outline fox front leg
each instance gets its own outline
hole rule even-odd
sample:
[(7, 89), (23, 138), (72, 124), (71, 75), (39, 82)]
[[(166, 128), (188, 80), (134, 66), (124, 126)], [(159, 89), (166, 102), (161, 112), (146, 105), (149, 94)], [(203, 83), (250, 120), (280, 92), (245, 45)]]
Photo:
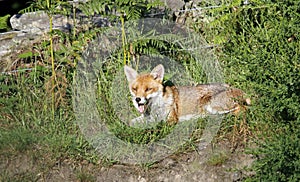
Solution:
[(144, 114), (140, 116), (131, 120), (130, 122), (130, 126), (143, 125), (157, 122), (158, 121), (157, 118), (150, 115), (146, 115), (146, 117)]
[(144, 115), (142, 115), (138, 117), (131, 120), (129, 125), (132, 126), (139, 124), (143, 124), (146, 123), (146, 117), (145, 119)]

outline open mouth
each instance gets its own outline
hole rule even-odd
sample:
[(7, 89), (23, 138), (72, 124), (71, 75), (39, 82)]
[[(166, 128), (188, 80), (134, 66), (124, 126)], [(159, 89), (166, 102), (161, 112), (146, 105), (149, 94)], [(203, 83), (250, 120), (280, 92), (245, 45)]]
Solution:
[(144, 99), (142, 102), (140, 98), (136, 98), (135, 101), (137, 105), (137, 110), (141, 113), (145, 113), (147, 109), (149, 103), (149, 99)]
[(140, 113), (144, 113), (146, 105), (144, 104), (138, 104), (138, 110)]

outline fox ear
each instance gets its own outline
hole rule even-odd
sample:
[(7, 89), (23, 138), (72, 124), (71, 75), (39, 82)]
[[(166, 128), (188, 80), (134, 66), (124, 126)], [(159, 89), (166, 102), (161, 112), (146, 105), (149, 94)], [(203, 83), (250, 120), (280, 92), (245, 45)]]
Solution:
[(129, 82), (133, 81), (138, 75), (137, 71), (136, 71), (132, 68), (126, 65), (125, 64), (124, 71), (128, 81)]
[(155, 79), (159, 79), (157, 80), (163, 81), (164, 73), (164, 69), (163, 65), (160, 64), (156, 66), (151, 72), (151, 74), (154, 78)]

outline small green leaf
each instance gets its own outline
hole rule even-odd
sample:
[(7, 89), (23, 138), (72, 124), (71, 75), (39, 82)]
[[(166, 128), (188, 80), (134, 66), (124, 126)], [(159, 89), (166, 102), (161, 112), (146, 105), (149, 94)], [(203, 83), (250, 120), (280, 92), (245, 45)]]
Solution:
[(25, 52), (18, 55), (18, 57), (22, 59), (29, 58), (33, 56), (33, 53), (30, 51), (26, 52)]

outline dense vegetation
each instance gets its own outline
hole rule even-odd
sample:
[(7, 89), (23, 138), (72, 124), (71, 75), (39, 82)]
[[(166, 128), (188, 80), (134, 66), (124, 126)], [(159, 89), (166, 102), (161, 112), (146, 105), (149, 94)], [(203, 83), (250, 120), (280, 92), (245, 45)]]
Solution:
[(299, 56), (300, 52), (299, 45), (299, 11), (300, 3), (295, 1), (266, 1), (260, 2), (258, 0), (253, 8), (245, 8), (239, 9), (235, 12), (230, 13), (230, 18), (224, 21), (224, 23), (232, 26), (226, 26), (222, 31), (227, 40), (224, 44), (224, 60), (228, 76), (234, 74), (234, 77), (230, 76), (228, 78), (234, 82), (245, 86), (245, 90), (251, 90), (255, 99), (255, 109), (253, 110), (254, 118), (250, 121), (255, 123), (254, 128), (262, 123), (266, 124), (265, 127), (261, 128), (262, 132), (259, 143), (259, 148), (255, 153), (259, 156), (255, 168), (257, 174), (254, 178), (261, 181), (298, 181), (300, 178), (299, 174), (300, 160), (299, 144), (300, 116), (300, 60)]
[[(300, 2), (292, 0), (283, 1), (275, 0), (254, 0), (245, 6), (241, 0), (234, 0), (220, 5), (206, 2), (198, 5), (200, 7), (215, 7), (203, 9), (207, 21), (200, 19), (186, 24), (199, 34), (205, 37), (209, 44), (213, 45), (215, 53), (223, 68), (226, 82), (247, 92), (252, 99), (252, 104), (245, 117), (238, 118), (237, 122), (229, 116), (222, 124), (219, 135), (231, 138), (233, 143), (246, 145), (250, 143), (251, 148), (248, 152), (256, 156), (257, 160), (250, 170), (255, 171), (255, 175), (244, 180), (253, 181), (300, 181), (300, 47), (299, 33), (300, 27)], [(22, 174), (16, 178), (21, 179), (34, 180), (39, 170), (48, 171), (55, 162), (68, 158), (76, 163), (85, 160), (95, 164), (99, 161), (104, 164), (117, 162), (100, 156), (84, 138), (74, 121), (74, 114), (72, 108), (72, 82), (76, 73), (76, 65), (82, 60), (81, 55), (89, 42), (105, 31), (105, 28), (97, 28), (91, 27), (87, 29), (75, 27), (68, 33), (50, 30), (49, 39), (39, 43), (18, 55), (17, 63), (10, 69), (3, 71), (0, 76), (0, 152), (2, 157), (16, 156), (24, 153), (36, 160), (38, 167), (30, 173)], [(100, 14), (121, 25), (128, 20), (144, 17), (161, 5), (158, 3), (147, 4), (146, 0), (132, 1), (116, 0), (113, 4), (109, 1), (100, 1), (94, 0), (76, 7), (88, 16)], [(58, 12), (72, 16), (69, 12), (73, 11), (72, 5), (64, 1), (46, 1), (38, 0), (21, 12), (41, 10), (46, 10), (50, 17)], [(124, 58), (130, 50), (130, 43), (125, 40), (111, 63), (104, 66), (102, 74), (110, 78), (110, 73), (123, 66), (129, 58)], [(165, 50), (170, 44), (163, 42), (147, 42), (143, 44), (135, 44), (141, 53)], [(145, 137), (129, 139), (138, 142), (158, 137), (151, 131), (144, 133)], [(10, 180), (15, 179), (6, 171), (1, 171), (0, 180)], [(123, 131), (138, 132), (133, 136), (140, 136), (145, 131), (130, 131), (123, 126), (119, 126)], [(21, 70), (26, 66), (32, 68), (30, 72)], [(187, 62), (187, 67), (193, 72), (192, 65)], [(17, 68), (19, 72), (10, 72)], [(38, 161), (39, 157), (46, 161)], [(118, 16), (124, 13), (128, 16)], [(158, 130), (165, 127), (158, 126)], [(186, 150), (192, 148), (187, 145)], [(109, 14), (113, 11), (119, 13)], [(174, 55), (179, 57), (184, 55)]]

